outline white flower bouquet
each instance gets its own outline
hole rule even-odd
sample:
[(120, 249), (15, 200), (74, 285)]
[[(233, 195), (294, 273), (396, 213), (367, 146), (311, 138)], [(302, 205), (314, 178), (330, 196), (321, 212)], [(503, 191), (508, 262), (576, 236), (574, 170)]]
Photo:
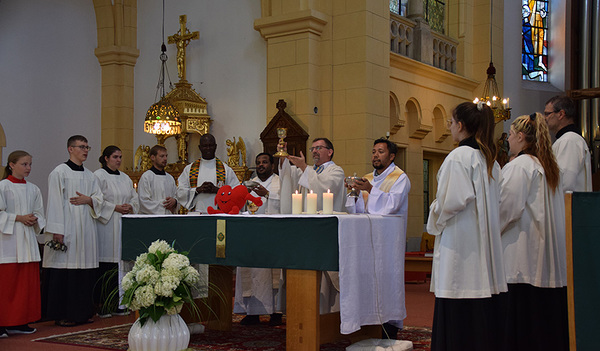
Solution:
[(140, 310), (140, 322), (142, 326), (150, 316), (155, 323), (165, 314), (173, 315), (180, 312), (185, 301), (193, 304), (192, 293), (192, 287), (196, 285), (200, 279), (198, 271), (191, 266), (186, 252), (179, 253), (164, 240), (157, 240), (150, 245), (148, 252), (138, 256), (133, 269), (124, 276), (122, 282), (124, 293), (122, 304), (134, 311)]

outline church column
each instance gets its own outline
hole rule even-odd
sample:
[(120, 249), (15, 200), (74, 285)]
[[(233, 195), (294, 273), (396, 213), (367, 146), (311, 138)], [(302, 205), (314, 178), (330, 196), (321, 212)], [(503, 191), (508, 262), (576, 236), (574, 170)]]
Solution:
[(137, 15), (137, 5), (136, 0), (93, 0), (96, 15), (98, 44), (95, 52), (102, 69), (101, 134), (101, 144), (102, 148), (112, 144), (120, 147), (123, 153), (123, 167), (132, 167), (133, 163), (134, 107), (134, 67), (140, 52), (136, 47)]
[(301, 0), (281, 2), (262, 1), (262, 18), (255, 20), (255, 27), (267, 41), (267, 116), (273, 115), (272, 110), (279, 99), (285, 99), (288, 104), (288, 111), (309, 133), (311, 138), (322, 136), (332, 139), (335, 146), (334, 161), (346, 169), (346, 173), (363, 174), (370, 170), (370, 152), (374, 138), (384, 136), (389, 128), (389, 0), (335, 0), (326, 2)]

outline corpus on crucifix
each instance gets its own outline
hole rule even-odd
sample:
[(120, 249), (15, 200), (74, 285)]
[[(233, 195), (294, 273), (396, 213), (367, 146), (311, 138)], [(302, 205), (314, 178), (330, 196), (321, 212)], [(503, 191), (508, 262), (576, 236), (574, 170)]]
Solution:
[(182, 82), (186, 80), (186, 75), (185, 71), (186, 67), (185, 62), (185, 50), (190, 41), (199, 39), (199, 31), (191, 32), (186, 28), (187, 16), (182, 14), (179, 18), (180, 25), (180, 29), (177, 33), (173, 35), (168, 37), (168, 44), (176, 44), (177, 50), (177, 62), (178, 76)]

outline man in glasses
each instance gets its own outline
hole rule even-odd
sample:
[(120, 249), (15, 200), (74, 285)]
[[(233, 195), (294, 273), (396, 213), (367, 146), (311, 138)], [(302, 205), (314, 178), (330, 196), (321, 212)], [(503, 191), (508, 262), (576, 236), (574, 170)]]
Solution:
[(576, 110), (573, 100), (566, 96), (555, 96), (546, 103), (544, 110), (544, 116), (550, 132), (556, 136), (556, 140), (553, 145), (553, 150), (559, 167), (561, 171), (561, 184), (564, 191), (592, 191), (591, 178), (591, 158), (588, 146), (579, 129), (575, 124)]
[[(332, 161), (334, 153), (334, 147), (330, 140), (326, 138), (315, 138), (309, 150), (313, 156), (314, 165), (307, 165), (306, 160), (302, 152), (300, 152), (300, 156), (289, 156), (285, 159), (280, 160), (280, 174), (282, 185), (285, 182), (291, 182), (291, 189), (302, 191), (304, 201), (303, 210), (306, 211), (306, 194), (312, 190), (317, 196), (317, 210), (323, 210), (323, 193), (327, 192), (328, 190), (334, 194), (333, 207), (333, 211), (343, 212), (346, 192), (344, 184), (344, 173), (343, 169)], [(287, 199), (291, 202), (291, 191), (290, 194), (285, 194)], [(282, 208), (285, 200), (282, 195)], [(294, 166), (289, 166), (291, 162)]]
[(70, 160), (58, 166), (50, 173), (48, 183), (48, 205), (47, 210), (46, 241), (54, 241), (55, 245), (44, 245), (42, 287), (42, 309), (47, 319), (55, 320), (57, 325), (68, 327), (88, 323), (94, 314), (93, 289), (97, 279), (97, 270), (99, 263), (97, 252), (97, 236), (95, 220), (100, 212), (103, 199), (101, 190), (93, 173), (82, 165), (86, 160), (90, 149), (86, 137), (79, 135), (74, 135), (68, 139), (67, 146)]

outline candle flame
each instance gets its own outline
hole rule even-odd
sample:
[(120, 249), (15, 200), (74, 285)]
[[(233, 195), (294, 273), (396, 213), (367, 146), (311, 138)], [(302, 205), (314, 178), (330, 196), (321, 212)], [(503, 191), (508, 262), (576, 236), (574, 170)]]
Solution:
[(295, 194), (298, 194), (298, 190), (297, 191), (296, 189)]
[(310, 194), (313, 194), (313, 190), (310, 190)]
[(328, 188), (327, 193), (330, 193), (330, 189), (329, 190)]

